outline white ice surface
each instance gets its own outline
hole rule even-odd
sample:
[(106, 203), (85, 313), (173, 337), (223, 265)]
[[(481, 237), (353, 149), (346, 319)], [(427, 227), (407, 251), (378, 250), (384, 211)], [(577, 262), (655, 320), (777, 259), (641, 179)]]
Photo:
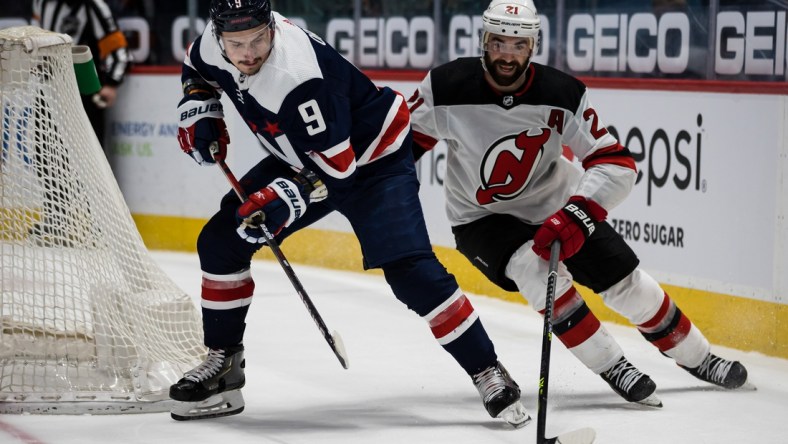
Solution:
[[(245, 411), (239, 415), (212, 420), (176, 422), (166, 413), (105, 416), (0, 415), (0, 444), (106, 443), (231, 444), (242, 443), (423, 444), (535, 443), (536, 403), (542, 329), (542, 319), (527, 306), (474, 295), (471, 300), (494, 341), (499, 357), (522, 388), (524, 403), (534, 421), (519, 431), (488, 417), (469, 378), (437, 344), (422, 320), (395, 299), (381, 276), (368, 273), (349, 273), (294, 264), (295, 270), (329, 328), (340, 333), (349, 354), (350, 370), (342, 369), (277, 263), (260, 261), (252, 265), (257, 292), (247, 320)], [(628, 405), (569, 354), (558, 340), (553, 342), (547, 421), (548, 437), (583, 427), (595, 427), (599, 444), (726, 444), (788, 444), (788, 361), (714, 346), (715, 353), (744, 362), (758, 391), (724, 391), (696, 380), (654, 349), (632, 328), (607, 324), (632, 361), (655, 380), (665, 408), (651, 409)], [(200, 273), (196, 255), (158, 252), (153, 255), (167, 273), (189, 294), (199, 296)]]

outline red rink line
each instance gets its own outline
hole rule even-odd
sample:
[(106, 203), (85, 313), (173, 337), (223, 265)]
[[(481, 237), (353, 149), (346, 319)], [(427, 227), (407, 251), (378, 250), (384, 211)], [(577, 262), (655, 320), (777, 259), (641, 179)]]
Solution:
[(21, 442), (25, 444), (45, 444), (44, 442), (22, 430), (10, 424), (4, 422), (0, 419), (0, 431), (4, 432), (9, 435), (17, 439)]

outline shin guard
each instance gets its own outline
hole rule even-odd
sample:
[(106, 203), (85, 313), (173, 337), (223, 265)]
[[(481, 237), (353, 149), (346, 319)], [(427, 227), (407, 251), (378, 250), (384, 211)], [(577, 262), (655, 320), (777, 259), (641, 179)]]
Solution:
[(427, 315), (423, 316), (439, 344), (450, 353), (469, 375), (473, 375), (495, 363), (497, 359), (494, 347), (470, 301), (458, 288), (453, 295)]
[(216, 275), (203, 272), (201, 300), (205, 345), (211, 348), (222, 348), (242, 343), (245, 326), (245, 320), (255, 287), (249, 268), (236, 273), (225, 275)]
[[(623, 351), (619, 345), (604, 327), (573, 286), (567, 291), (557, 299), (553, 314), (553, 330), (564, 345), (571, 352), (585, 365), (594, 372), (598, 374), (607, 369), (619, 360), (623, 355)], [(539, 312), (544, 316), (544, 309)]]
[(649, 320), (636, 326), (644, 337), (666, 355), (674, 359), (681, 365), (688, 367), (698, 366), (707, 355), (710, 350), (710, 343), (675, 304), (667, 294), (663, 292), (664, 296), (663, 301), (657, 313)]

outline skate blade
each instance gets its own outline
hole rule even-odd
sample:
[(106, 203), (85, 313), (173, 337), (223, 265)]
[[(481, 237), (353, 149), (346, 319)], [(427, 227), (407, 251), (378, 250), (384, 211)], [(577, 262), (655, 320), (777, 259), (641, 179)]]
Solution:
[(732, 390), (739, 391), (756, 391), (757, 387), (752, 383), (748, 380), (744, 382), (744, 384), (737, 388), (736, 388)]
[(498, 418), (502, 419), (516, 429), (526, 426), (531, 420), (531, 418), (520, 401), (517, 401), (499, 413)]
[(653, 394), (642, 400), (635, 402), (638, 404), (643, 405), (649, 407), (661, 408), (663, 405), (661, 399), (654, 394)]
[(214, 418), (234, 415), (242, 412), (245, 405), (241, 390), (230, 390), (213, 396), (203, 401), (195, 402), (178, 402), (171, 410), (171, 417), (176, 420), (181, 421)]

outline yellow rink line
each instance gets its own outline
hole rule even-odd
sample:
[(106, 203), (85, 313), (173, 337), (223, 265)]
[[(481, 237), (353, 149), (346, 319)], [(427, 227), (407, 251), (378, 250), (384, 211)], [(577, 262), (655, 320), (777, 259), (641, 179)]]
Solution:
[[(788, 305), (767, 302), (728, 295), (667, 285), (662, 286), (683, 311), (704, 333), (712, 343), (747, 351), (755, 351), (771, 356), (788, 358)], [(292, 236), (283, 243), (282, 248), (289, 261), (328, 268), (362, 272), (360, 248), (354, 234), (331, 231), (307, 229)], [(133, 216), (144, 241), (149, 249), (194, 252), (197, 236), (205, 221), (198, 219), (144, 215), (137, 214)], [(521, 303), (526, 303), (519, 294), (506, 292), (494, 286), (460, 254), (453, 249), (442, 247), (435, 247), (436, 254), (449, 271), (453, 273), (464, 290), (469, 292)], [(580, 291), (589, 306), (601, 320), (629, 325), (625, 319), (613, 312), (603, 304), (600, 297), (582, 286)], [(275, 260), (269, 251), (264, 248), (255, 258)]]

